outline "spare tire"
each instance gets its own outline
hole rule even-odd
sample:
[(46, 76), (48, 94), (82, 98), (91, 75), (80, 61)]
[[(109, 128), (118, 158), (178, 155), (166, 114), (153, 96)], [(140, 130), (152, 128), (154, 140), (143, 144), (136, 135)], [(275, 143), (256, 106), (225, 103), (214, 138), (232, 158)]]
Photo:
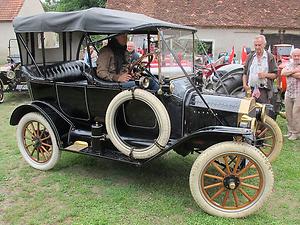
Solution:
[[(165, 107), (157, 97), (149, 92), (145, 90), (139, 89), (133, 90), (126, 90), (122, 92), (115, 96), (109, 105), (106, 112), (105, 121), (106, 128), (108, 136), (113, 144), (119, 151), (128, 156), (138, 159), (144, 159), (149, 158), (160, 152), (165, 146), (168, 143), (171, 131), (171, 125), (169, 116), (167, 111)], [(128, 144), (122, 140), (117, 130), (116, 125), (116, 115), (118, 110), (121, 105), (127, 101), (134, 99), (140, 101), (141, 101), (148, 105), (154, 113), (159, 127), (159, 134), (156, 140), (150, 146), (143, 148), (136, 148)]]

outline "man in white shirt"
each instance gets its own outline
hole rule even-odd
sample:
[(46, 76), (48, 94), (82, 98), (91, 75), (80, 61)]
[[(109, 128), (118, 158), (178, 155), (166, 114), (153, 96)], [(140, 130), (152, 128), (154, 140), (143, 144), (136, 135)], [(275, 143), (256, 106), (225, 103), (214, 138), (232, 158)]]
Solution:
[(254, 38), (254, 45), (255, 51), (249, 54), (246, 60), (243, 77), (243, 87), (246, 92), (254, 92), (254, 97), (257, 97), (257, 102), (264, 103), (270, 103), (271, 99), (273, 95), (273, 80), (277, 77), (277, 73), (278, 69), (274, 56), (270, 53), (265, 50), (266, 42), (265, 36), (261, 35)]

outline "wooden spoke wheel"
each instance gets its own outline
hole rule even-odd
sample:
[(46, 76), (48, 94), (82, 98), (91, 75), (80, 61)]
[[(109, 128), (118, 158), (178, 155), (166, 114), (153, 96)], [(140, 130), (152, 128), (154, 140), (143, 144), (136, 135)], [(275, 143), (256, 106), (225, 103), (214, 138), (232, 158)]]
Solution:
[(266, 119), (265, 123), (259, 122), (258, 127), (256, 133), (256, 147), (260, 149), (269, 160), (271, 162), (275, 160), (278, 157), (283, 146), (283, 138), (281, 130), (277, 124), (271, 117), (267, 116)]
[(202, 209), (212, 215), (235, 218), (244, 217), (251, 214), (256, 211), (261, 207), (272, 190), (274, 181), (271, 166), (266, 157), (256, 148), (245, 143), (223, 142), (210, 147), (199, 156), (193, 165), (190, 176), (190, 189), (195, 200)]
[(48, 170), (52, 168), (56, 164), (60, 157), (60, 153), (54, 133), (50, 125), (45, 118), (41, 115), (37, 113), (28, 113), (22, 117), (18, 125), (17, 132), (18, 145), (21, 153), (26, 161), (33, 167), (37, 169), (44, 170)]

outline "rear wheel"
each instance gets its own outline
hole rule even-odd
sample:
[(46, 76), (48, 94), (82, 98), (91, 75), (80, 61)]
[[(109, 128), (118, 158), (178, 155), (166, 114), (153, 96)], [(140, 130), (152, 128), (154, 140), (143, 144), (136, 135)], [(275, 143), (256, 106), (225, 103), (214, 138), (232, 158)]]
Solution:
[(220, 94), (227, 94), (227, 91), (229, 95), (233, 95), (237, 94), (239, 90), (242, 90), (242, 77), (243, 73), (242, 72), (238, 72), (227, 76), (227, 77), (222, 79), (223, 84), (219, 83), (221, 82), (218, 83), (215, 91)]
[(23, 157), (27, 162), (31, 166), (37, 169), (42, 170), (48, 170), (54, 167), (58, 161), (61, 153), (58, 147), (54, 132), (47, 120), (39, 113), (28, 113), (22, 117), (22, 118), (19, 122), (17, 129), (17, 140), (19, 149)]
[(265, 156), (256, 148), (244, 143), (224, 142), (212, 146), (207, 149), (197, 158), (192, 167), (190, 175), (190, 187), (192, 195), (199, 206), (205, 211), (210, 214), (217, 216), (236, 218), (244, 217), (249, 215), (260, 209), (272, 190), (274, 181), (272, 169), (270, 164)]

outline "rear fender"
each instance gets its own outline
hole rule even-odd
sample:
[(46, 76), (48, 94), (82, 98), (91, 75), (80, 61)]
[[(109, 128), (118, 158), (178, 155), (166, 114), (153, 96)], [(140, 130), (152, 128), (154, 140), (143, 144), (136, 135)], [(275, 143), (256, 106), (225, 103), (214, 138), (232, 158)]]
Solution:
[(40, 112), (49, 123), (51, 127), (54, 131), (56, 138), (60, 148), (62, 148), (68, 146), (70, 142), (70, 137), (69, 139), (71, 129), (73, 128), (73, 125), (71, 121), (70, 121), (56, 109), (52, 106), (46, 103), (39, 101), (35, 101), (30, 104), (22, 105), (16, 108), (13, 112), (10, 119), (10, 125), (14, 126), (18, 124), (22, 117), (26, 114), (32, 112)]

